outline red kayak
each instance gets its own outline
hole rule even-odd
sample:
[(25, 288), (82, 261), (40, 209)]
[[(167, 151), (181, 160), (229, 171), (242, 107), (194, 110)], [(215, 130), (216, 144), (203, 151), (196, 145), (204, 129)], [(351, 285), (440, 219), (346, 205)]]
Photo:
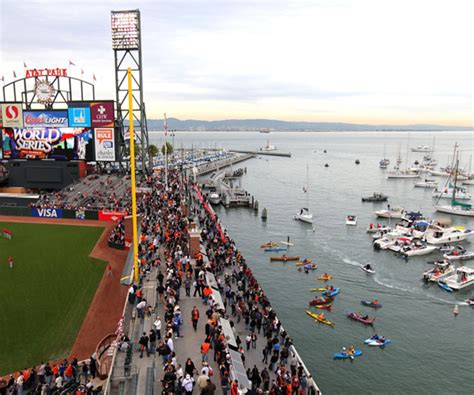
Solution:
[(309, 302), (309, 304), (310, 306), (321, 305), (329, 304), (335, 299), (332, 297), (329, 297), (325, 298), (316, 298), (313, 300)]
[(345, 314), (347, 315), (347, 317), (360, 322), (366, 325), (373, 325), (374, 321), (375, 321), (375, 317), (373, 318), (364, 318), (361, 314), (353, 312), (349, 312)]

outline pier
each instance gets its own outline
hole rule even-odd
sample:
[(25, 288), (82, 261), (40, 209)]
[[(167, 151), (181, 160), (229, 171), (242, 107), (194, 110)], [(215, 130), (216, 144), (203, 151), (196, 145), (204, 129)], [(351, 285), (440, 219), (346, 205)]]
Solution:
[(237, 150), (229, 150), (229, 152), (239, 153), (246, 154), (250, 154), (254, 156), (261, 155), (271, 156), (284, 157), (292, 157), (291, 153), (288, 153), (276, 151), (263, 151), (259, 150), (257, 151)]
[(249, 152), (245, 153), (241, 153), (240, 155), (235, 155), (204, 164), (196, 166), (197, 171), (195, 176), (199, 176), (210, 173), (217, 170), (236, 164), (255, 157), (255, 154)]

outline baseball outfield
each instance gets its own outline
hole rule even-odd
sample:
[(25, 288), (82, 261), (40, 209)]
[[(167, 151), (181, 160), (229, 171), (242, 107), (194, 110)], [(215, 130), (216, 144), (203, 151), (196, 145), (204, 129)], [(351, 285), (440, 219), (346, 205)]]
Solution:
[[(0, 222), (0, 232), (7, 228), (13, 232), (12, 240), (0, 237), (0, 376), (12, 372), (36, 365), (43, 361), (49, 361), (69, 356), (98, 287), (104, 274), (107, 262), (89, 256), (100, 238), (106, 237), (103, 226), (75, 226), (52, 223), (34, 223)], [(11, 255), (14, 268), (10, 269), (8, 260)]]

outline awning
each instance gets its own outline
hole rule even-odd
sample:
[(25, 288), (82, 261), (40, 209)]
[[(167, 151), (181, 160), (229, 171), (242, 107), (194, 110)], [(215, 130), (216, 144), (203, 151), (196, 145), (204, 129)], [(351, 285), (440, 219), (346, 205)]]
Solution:
[(231, 348), (235, 348), (235, 351), (239, 350), (238, 349), (237, 342), (236, 344), (234, 333), (230, 324), (229, 320), (220, 317), (219, 324), (222, 328), (228, 347), (229, 345)]
[(217, 291), (219, 290), (217, 282), (214, 275), (212, 273), (208, 272), (206, 272), (206, 283), (213, 289)]
[(252, 388), (251, 382), (247, 376), (245, 367), (242, 362), (241, 353), (228, 349), (231, 357), (231, 363), (232, 365), (230, 369), (231, 378), (234, 380), (238, 380), (239, 387), (243, 387), (249, 390)]
[(225, 306), (224, 306), (222, 298), (219, 292), (211, 288), (212, 289), (212, 293), (211, 296), (216, 303), (217, 306), (219, 310), (225, 310)]

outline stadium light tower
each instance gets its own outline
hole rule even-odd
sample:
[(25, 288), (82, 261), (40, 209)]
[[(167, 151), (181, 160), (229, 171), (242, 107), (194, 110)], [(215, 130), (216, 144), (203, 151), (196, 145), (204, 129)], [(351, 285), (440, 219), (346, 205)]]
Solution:
[[(140, 147), (139, 155), (141, 162), (143, 175), (152, 167), (151, 159), (148, 148), (149, 144), (148, 132), (145, 107), (143, 100), (143, 78), (142, 67), (141, 22), (139, 10), (129, 10), (125, 11), (111, 11), (112, 47), (114, 51), (117, 112), (117, 126), (120, 130), (121, 139), (120, 143), (121, 147), (121, 159), (125, 154), (126, 140), (130, 138), (129, 127), (124, 126), (124, 120), (133, 118), (135, 130), (139, 132), (135, 134), (136, 140)], [(128, 68), (132, 68), (132, 80), (133, 84), (132, 97), (134, 104), (133, 117), (129, 117), (128, 102), (128, 91), (127, 76)]]

